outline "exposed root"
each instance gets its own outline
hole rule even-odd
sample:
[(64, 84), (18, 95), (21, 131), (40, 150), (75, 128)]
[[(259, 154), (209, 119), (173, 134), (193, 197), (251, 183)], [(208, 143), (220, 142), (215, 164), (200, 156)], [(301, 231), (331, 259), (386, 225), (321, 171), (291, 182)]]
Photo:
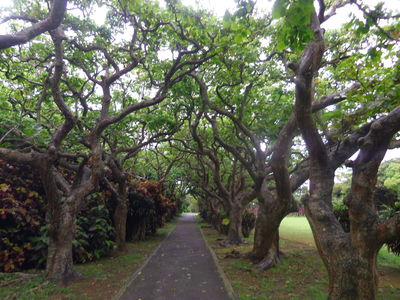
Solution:
[(35, 287), (29, 290), (22, 292), (17, 292), (9, 295), (3, 300), (14, 300), (19, 298), (24, 295), (33, 293), (34, 292), (43, 288), (49, 284), (50, 282), (49, 280), (44, 282), (38, 286)]
[(23, 282), (28, 281), (41, 275), (39, 274), (32, 274), (17, 272), (15, 273), (9, 273), (11, 274), (20, 276), (19, 278), (11, 279), (4, 282), (0, 283), (0, 288), (1, 288), (12, 285), (18, 284)]
[(242, 253), (240, 253), (240, 252), (236, 250), (232, 250), (231, 252), (226, 254), (224, 257), (225, 258), (240, 258), (244, 257), (242, 255)]
[(236, 240), (224, 239), (220, 241), (219, 244), (221, 247), (236, 246), (247, 244), (249, 242), (242, 240)]
[(278, 266), (281, 262), (279, 256), (274, 252), (269, 252), (266, 257), (256, 264), (253, 268), (259, 270), (267, 270), (276, 266), (277, 264)]
[(63, 276), (62, 280), (61, 280), (60, 284), (65, 287), (75, 282), (87, 279), (88, 278), (84, 276), (78, 272), (74, 270), (74, 271), (67, 276)]

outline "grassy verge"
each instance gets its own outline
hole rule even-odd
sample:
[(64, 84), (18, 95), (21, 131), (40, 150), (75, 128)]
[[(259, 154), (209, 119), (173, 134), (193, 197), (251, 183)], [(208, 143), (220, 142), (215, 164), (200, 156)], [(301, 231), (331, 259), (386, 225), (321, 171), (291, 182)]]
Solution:
[[(311, 229), (307, 220), (305, 217), (286, 217), (282, 222), (280, 228), (280, 236), (283, 238), (305, 244), (311, 246), (315, 247), (315, 243), (312, 234)], [(378, 254), (378, 262), (381, 267), (392, 267), (400, 269), (400, 256), (397, 256), (389, 252), (388, 251), (385, 245)]]
[[(130, 277), (141, 264), (165, 238), (168, 233), (175, 227), (176, 221), (167, 224), (164, 228), (159, 229), (156, 235), (151, 237), (145, 241), (132, 243), (128, 243), (127, 248), (127, 252), (115, 257), (104, 258), (94, 262), (75, 266), (78, 272), (88, 278), (71, 284), (67, 287), (61, 287), (52, 282), (48, 282), (44, 276), (40, 275), (34, 279), (13, 285), (0, 288), (0, 299), (5, 299), (14, 293), (20, 295), (13, 299), (24, 300), (40, 300), (44, 299), (59, 300), (73, 299), (80, 300), (86, 299), (109, 300), (120, 290)], [(15, 279), (19, 276), (12, 274), (3, 274), (0, 278), (0, 285), (7, 280)]]
[[(252, 265), (247, 259), (239, 258), (225, 258), (225, 255), (234, 249), (244, 253), (251, 250), (253, 237), (248, 238), (249, 244), (241, 246), (221, 247), (218, 240), (224, 238), (208, 225), (204, 223), (200, 224), (208, 242), (215, 252), (223, 269), (240, 300), (293, 299), (303, 299), (312, 300), (327, 299), (328, 280), (326, 271), (313, 242), (303, 238), (312, 238), (310, 231), (300, 219), (285, 220), (281, 229), (281, 249), (284, 253), (281, 264), (273, 269), (265, 271), (253, 270)], [(381, 279), (378, 298), (383, 300), (400, 299), (400, 267), (388, 269), (380, 263), (379, 272)], [(298, 232), (292, 233), (297, 228)]]

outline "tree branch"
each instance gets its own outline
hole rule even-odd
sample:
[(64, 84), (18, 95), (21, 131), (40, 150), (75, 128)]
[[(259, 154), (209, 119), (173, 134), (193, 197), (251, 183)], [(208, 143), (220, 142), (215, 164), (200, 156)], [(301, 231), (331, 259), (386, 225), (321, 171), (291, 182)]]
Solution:
[(64, 17), (68, 0), (53, 0), (52, 4), (51, 9), (48, 16), (43, 20), (39, 22), (34, 24), (30, 27), (16, 33), (12, 34), (0, 35), (0, 49), (5, 49), (17, 45), (23, 44), (27, 42), (37, 36), (47, 31), (51, 31), (58, 27), (61, 23)]

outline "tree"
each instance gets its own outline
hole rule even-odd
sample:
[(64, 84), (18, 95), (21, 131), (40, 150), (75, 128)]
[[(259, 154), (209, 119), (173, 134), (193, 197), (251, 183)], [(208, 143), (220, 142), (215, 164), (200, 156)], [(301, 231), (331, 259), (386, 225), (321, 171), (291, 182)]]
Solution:
[(373, 200), (373, 192), (376, 182), (378, 168), (394, 136), (400, 128), (399, 116), (400, 112), (398, 107), (381, 117), (365, 125), (368, 129), (363, 136), (359, 138), (360, 152), (356, 160), (346, 164), (353, 169), (351, 190), (346, 202), (349, 207), (350, 223), (350, 235), (346, 234), (333, 213), (332, 202), (332, 192), (334, 181), (334, 173), (337, 167), (333, 162), (314, 120), (311, 109), (316, 91), (314, 83), (318, 71), (321, 67), (325, 49), (325, 40), (320, 24), (326, 20), (324, 5), (318, 15), (311, 9), (310, 26), (314, 37), (307, 44), (297, 62), (292, 64), (292, 68), (295, 74), (296, 98), (295, 108), (297, 122), (308, 151), (310, 158), (310, 196), (305, 202), (306, 216), (310, 223), (319, 252), (328, 271), (329, 279), (329, 299), (375, 299), (377, 288), (376, 259), (377, 253), (383, 243), (394, 236), (398, 235), (400, 222), (398, 215), (382, 223), (379, 222), (377, 210)]
[[(0, 157), (7, 161), (14, 161), (33, 165), (39, 169), (46, 193), (48, 203), (49, 237), (49, 247), (46, 271), (50, 278), (67, 281), (77, 277), (72, 265), (72, 243), (75, 219), (84, 202), (85, 197), (95, 190), (104, 175), (104, 161), (102, 135), (107, 128), (134, 112), (160, 103), (167, 98), (169, 89), (210, 57), (211, 46), (207, 43), (208, 49), (203, 49), (203, 41), (210, 38), (199, 31), (185, 32), (183, 21), (170, 22), (171, 18), (177, 20), (178, 11), (171, 4), (168, 9), (163, 10), (153, 3), (136, 2), (132, 5), (118, 4), (110, 4), (114, 11), (109, 14), (108, 28), (98, 28), (87, 20), (81, 20), (76, 17), (69, 17), (63, 28), (74, 31), (74, 38), (67, 38), (61, 27), (50, 32), (54, 48), (45, 46), (40, 53), (31, 51), (39, 46), (32, 42), (22, 54), (29, 56), (25, 64), (31, 69), (40, 67), (43, 71), (44, 83), (33, 82), (31, 73), (24, 73), (12, 78), (5, 62), (5, 80), (21, 82), (29, 87), (23, 97), (32, 97), (32, 102), (37, 103), (35, 113), (26, 110), (25, 119), (31, 118), (48, 130), (47, 141), (39, 147), (12, 127), (6, 134), (14, 134), (14, 148), (0, 148)], [(134, 79), (141, 83), (145, 91), (145, 95), (120, 93), (124, 80), (128, 82)], [(157, 55), (162, 47), (170, 43), (178, 45), (173, 51), (173, 58), (162, 61)], [(120, 34), (125, 28), (132, 28), (132, 35), (113, 43), (113, 35)], [(66, 178), (59, 170), (58, 166), (62, 166), (75, 172), (73, 178)], [(184, 19), (195, 27), (203, 25), (194, 22), (196, 15)], [(68, 153), (68, 143), (74, 149), (81, 148), (81, 153)], [(57, 125), (53, 124), (49, 118), (52, 112), (56, 114)], [(15, 144), (27, 144), (28, 148), (17, 150)], [(42, 93), (28, 93), (33, 89), (39, 89)], [(52, 111), (43, 111), (46, 107), (48, 101)], [(14, 51), (8, 51), (4, 55), (14, 55)], [(88, 36), (93, 36), (93, 42), (89, 41)], [(84, 3), (79, 9), (85, 9)], [(131, 72), (136, 69), (136, 76)], [(149, 8), (153, 14), (148, 13)]]
[(378, 173), (378, 182), (382, 185), (391, 189), (395, 190), (397, 193), (397, 195), (400, 195), (400, 191), (399, 187), (400, 181), (399, 175), (398, 175), (400, 171), (400, 164), (398, 159), (393, 159), (395, 160), (384, 161), (386, 162), (382, 163)]
[[(207, 72), (202, 73), (203, 79), (200, 75), (192, 74), (200, 88), (200, 96), (204, 105), (225, 118), (224, 127), (230, 122), (231, 130), (236, 134), (227, 136), (222, 133), (219, 125), (215, 118), (208, 118), (213, 128), (215, 139), (242, 164), (250, 175), (260, 206), (256, 225), (255, 240), (253, 251), (248, 256), (257, 263), (257, 268), (269, 268), (279, 263), (278, 227), (281, 221), (287, 214), (296, 209), (292, 193), (308, 179), (307, 159), (289, 159), (298, 155), (291, 149), (294, 137), (297, 129), (295, 116), (291, 111), (292, 92), (284, 88), (283, 84), (272, 88), (266, 88), (269, 84), (273, 85), (277, 81), (290, 82), (290, 77), (283, 77), (278, 69), (287, 67), (285, 54), (276, 52), (273, 46), (269, 48), (260, 50), (260, 45), (254, 50), (255, 45), (249, 42), (249, 49), (243, 47), (230, 50), (238, 52), (230, 59), (220, 58), (225, 69), (217, 64), (217, 72), (213, 75), (217, 82), (209, 78), (209, 70), (214, 69), (209, 64), (214, 63), (215, 58), (207, 64)], [(339, 93), (335, 92), (320, 98), (313, 106), (313, 113), (328, 106), (336, 104), (346, 99), (346, 94), (359, 87), (359, 84), (354, 84)], [(354, 142), (352, 147), (343, 148), (336, 144), (335, 153), (342, 163), (356, 151)], [(253, 35), (248, 37), (249, 41), (258, 40), (258, 35), (266, 32), (256, 33), (255, 29)], [(264, 56), (268, 58), (259, 62), (259, 56)], [(245, 149), (243, 153), (237, 150), (241, 148)], [(272, 112), (274, 117), (268, 122)], [(263, 150), (263, 144), (268, 146)], [(246, 20), (243, 25), (248, 25)], [(331, 144), (331, 150), (335, 149)], [(210, 90), (215, 89), (215, 93)]]
[(28, 22), (34, 23), (33, 25), (15, 33), (0, 36), (0, 50), (8, 48), (16, 45), (20, 45), (25, 43), (31, 40), (37, 36), (48, 31), (56, 29), (61, 23), (63, 19), (67, 6), (68, 0), (52, 0), (51, 7), (48, 16), (44, 19), (39, 21), (31, 16), (23, 15), (11, 15), (2, 20), (2, 24), (10, 20), (22, 20)]

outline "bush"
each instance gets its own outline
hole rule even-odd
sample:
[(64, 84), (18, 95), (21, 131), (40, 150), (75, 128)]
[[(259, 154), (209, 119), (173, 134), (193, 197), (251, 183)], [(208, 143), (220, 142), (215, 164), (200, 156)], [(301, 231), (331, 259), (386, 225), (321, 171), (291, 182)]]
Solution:
[(73, 248), (74, 262), (81, 263), (96, 260), (107, 255), (115, 246), (115, 234), (109, 212), (105, 205), (103, 197), (101, 193), (96, 193), (89, 196), (87, 207), (79, 214), (76, 224), (76, 237), (73, 242)]
[(37, 234), (44, 223), (44, 202), (42, 197), (43, 191), (40, 184), (35, 180), (35, 176), (30, 168), (26, 166), (22, 166), (12, 165), (0, 160), (0, 259), (0, 272), (7, 272), (34, 267), (35, 263), (30, 258), (33, 252), (31, 238)]
[(162, 185), (156, 182), (145, 181), (137, 183), (133, 182), (129, 189), (128, 199), (129, 203), (128, 209), (127, 228), (127, 240), (145, 240), (147, 236), (155, 234), (157, 229), (163, 226), (165, 222), (170, 220), (177, 212), (177, 207), (176, 203), (163, 195)]
[[(36, 175), (29, 167), (8, 164), (0, 160), (0, 272), (8, 272), (34, 268), (43, 268), (46, 263), (48, 240), (45, 218), (46, 203), (42, 186)], [(105, 255), (114, 247), (114, 232), (109, 214), (101, 194), (94, 194), (88, 197), (87, 207), (78, 215), (76, 237), (73, 243), (73, 254), (75, 262), (84, 262), (93, 260)]]
[[(80, 213), (76, 221), (76, 235), (73, 241), (73, 257), (74, 263), (83, 263), (96, 260), (107, 255), (115, 247), (115, 236), (108, 210), (104, 204), (103, 196), (99, 193), (89, 195), (87, 205)], [(31, 248), (27, 259), (29, 267), (40, 268), (44, 268), (46, 264), (48, 241), (48, 234), (46, 226), (42, 225), (33, 237), (29, 238)]]

